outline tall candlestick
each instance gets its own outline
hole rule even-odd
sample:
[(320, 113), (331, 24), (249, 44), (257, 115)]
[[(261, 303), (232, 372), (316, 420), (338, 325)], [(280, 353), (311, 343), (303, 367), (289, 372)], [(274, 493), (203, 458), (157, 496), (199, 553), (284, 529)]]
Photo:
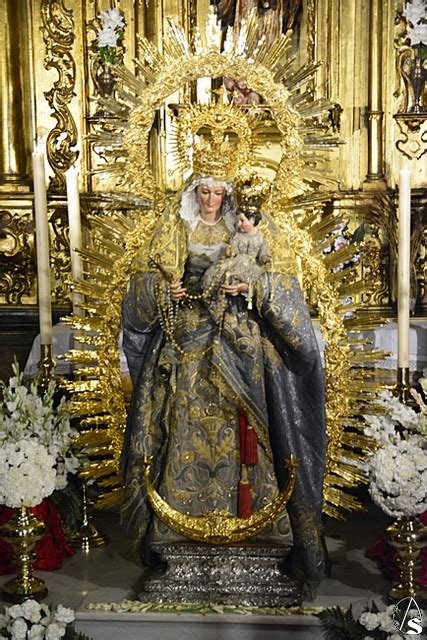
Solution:
[[(74, 166), (67, 171), (66, 176), (67, 203), (68, 209), (69, 233), (71, 268), (72, 277), (75, 282), (83, 277), (83, 267), (82, 258), (79, 252), (82, 246), (82, 231), (81, 226), (80, 203), (78, 185), (78, 172)], [(73, 291), (72, 295), (73, 313), (76, 315), (81, 315), (82, 311), (79, 307), (79, 303), (81, 303), (83, 298), (81, 294)]]
[(36, 232), (37, 278), (37, 286), (39, 310), (40, 340), (41, 344), (46, 345), (52, 345), (52, 320), (51, 297), (51, 282), (48, 221), (47, 200), (45, 174), (45, 154), (43, 145), (39, 143), (32, 154), (33, 168), (34, 197)]
[(410, 308), (410, 248), (411, 226), (411, 198), (410, 171), (407, 169), (402, 169), (399, 174), (399, 196), (398, 247), (398, 367), (405, 369), (409, 369), (409, 330)]

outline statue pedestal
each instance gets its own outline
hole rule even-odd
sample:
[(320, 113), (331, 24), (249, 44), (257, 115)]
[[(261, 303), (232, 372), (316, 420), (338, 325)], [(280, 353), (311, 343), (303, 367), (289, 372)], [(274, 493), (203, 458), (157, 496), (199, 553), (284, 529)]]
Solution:
[(139, 586), (141, 590), (137, 597), (144, 602), (156, 602), (238, 604), (265, 607), (288, 606), (299, 604), (301, 600), (301, 589), (294, 579), (284, 574), (279, 566), (291, 548), (254, 545), (248, 546), (225, 546), (188, 543), (173, 543), (169, 544), (155, 544), (151, 546), (166, 563), (166, 569), (161, 573), (144, 576)]

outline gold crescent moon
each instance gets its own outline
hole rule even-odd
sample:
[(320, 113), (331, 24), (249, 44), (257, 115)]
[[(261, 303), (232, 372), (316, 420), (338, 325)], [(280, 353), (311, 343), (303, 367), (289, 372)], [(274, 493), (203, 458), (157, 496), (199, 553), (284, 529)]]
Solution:
[(174, 509), (160, 496), (151, 482), (152, 458), (144, 458), (144, 475), (149, 503), (160, 520), (170, 528), (180, 534), (192, 540), (210, 544), (230, 544), (243, 541), (256, 535), (272, 524), (279, 514), (286, 506), (294, 488), (298, 463), (295, 457), (291, 455), (286, 464), (289, 474), (288, 482), (279, 494), (268, 504), (254, 513), (248, 518), (235, 517), (226, 511), (222, 510), (215, 510), (203, 515), (191, 515), (182, 513)]

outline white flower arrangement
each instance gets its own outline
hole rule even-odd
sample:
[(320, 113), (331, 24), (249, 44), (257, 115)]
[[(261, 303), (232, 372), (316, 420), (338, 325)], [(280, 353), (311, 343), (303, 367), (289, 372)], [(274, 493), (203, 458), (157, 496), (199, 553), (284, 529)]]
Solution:
[(99, 50), (101, 61), (104, 63), (116, 64), (119, 60), (119, 54), (117, 49), (121, 44), (123, 39), (124, 33), (125, 22), (123, 14), (118, 8), (113, 8), (106, 11), (101, 12), (98, 17), (101, 22), (102, 28), (99, 32), (97, 38), (97, 43)]
[[(351, 606), (347, 611), (338, 606), (324, 610), (317, 615), (320, 619), (325, 640), (337, 640), (337, 638), (345, 638), (349, 640), (402, 640), (402, 635), (398, 632), (398, 628), (393, 620), (393, 614), (395, 614), (395, 604), (388, 605), (385, 610), (380, 610), (373, 601), (371, 604), (367, 606), (358, 618), (355, 618)], [(409, 616), (421, 623), (420, 611), (410, 609)]]
[(56, 489), (62, 489), (66, 486), (68, 473), (76, 471), (80, 464), (78, 459), (71, 449), (72, 441), (79, 434), (70, 424), (70, 417), (64, 397), (55, 408), (54, 404), (55, 384), (52, 380), (43, 396), (39, 395), (36, 381), (32, 382), (28, 389), (23, 383), (23, 376), (16, 362), (13, 366), (14, 376), (10, 378), (8, 384), (0, 382), (3, 398), (3, 402), (0, 408), (0, 503), (13, 508), (35, 506)]
[(369, 491), (373, 500), (384, 512), (393, 517), (412, 516), (422, 513), (427, 507), (427, 452), (418, 445), (408, 440), (403, 440), (394, 444), (388, 444), (378, 450), (369, 460), (369, 470), (370, 480)]
[(403, 15), (409, 23), (407, 33), (411, 46), (421, 45), (422, 44), (427, 45), (427, 28), (426, 5), (424, 0), (412, 0), (407, 3), (403, 11)]
[[(393, 517), (413, 516), (423, 512), (427, 507), (427, 452), (424, 447), (427, 424), (427, 409), (420, 395), (413, 391), (420, 409), (418, 413), (402, 403), (389, 392), (384, 392), (379, 396), (378, 403), (382, 413), (375, 415), (364, 415), (365, 425), (364, 433), (377, 441), (379, 448), (364, 464), (369, 477), (369, 491), (373, 500), (384, 512)], [(426, 383), (425, 377), (421, 382), (424, 387)]]
[(361, 614), (359, 618), (359, 623), (369, 631), (377, 630), (385, 632), (386, 636), (392, 640), (401, 640), (401, 635), (397, 633), (397, 629), (393, 621), (392, 617), (395, 605), (389, 605), (385, 611), (372, 612), (368, 610)]
[(0, 615), (0, 640), (10, 639), (15, 640), (58, 640), (62, 638), (69, 640), (90, 640), (86, 636), (75, 631), (73, 625), (75, 618), (74, 610), (59, 604), (52, 612), (46, 604), (41, 604), (33, 599), (26, 599), (22, 604), (18, 604), (5, 608), (5, 613)]

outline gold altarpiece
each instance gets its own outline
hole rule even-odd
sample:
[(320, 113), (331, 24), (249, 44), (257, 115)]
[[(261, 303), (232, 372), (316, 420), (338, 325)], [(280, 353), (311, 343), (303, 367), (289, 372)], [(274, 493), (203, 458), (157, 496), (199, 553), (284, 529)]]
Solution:
[[(102, 91), (99, 78), (102, 71), (95, 43), (99, 12), (114, 6), (121, 8), (126, 20), (123, 55), (125, 64), (131, 69), (138, 58), (137, 34), (144, 35), (160, 46), (169, 16), (183, 25), (191, 39), (197, 26), (203, 24), (209, 10), (209, 0), (80, 0), (4, 0), (0, 3), (1, 45), (0, 77), (1, 85), (0, 119), (2, 132), (0, 162), (0, 302), (7, 327), (15, 313), (35, 312), (36, 296), (31, 151), (37, 137), (46, 138), (49, 169), (49, 209), (54, 303), (60, 311), (69, 304), (69, 255), (64, 173), (75, 161), (79, 164), (83, 214), (103, 207), (103, 193), (114, 190), (114, 182), (104, 174), (91, 173), (104, 162), (89, 135), (97, 125), (97, 98)], [(423, 315), (427, 307), (425, 272), (427, 156), (427, 114), (409, 117), (411, 95), (402, 68), (408, 51), (402, 14), (403, 0), (371, 0), (361, 3), (350, 0), (302, 0), (294, 22), (294, 52), (298, 62), (321, 61), (311, 90), (319, 97), (328, 98), (334, 105), (323, 122), (325, 130), (339, 134), (342, 143), (331, 157), (331, 168), (338, 181), (330, 207), (343, 211), (353, 229), (363, 221), (370, 223), (360, 270), (377, 276), (378, 284), (375, 290), (357, 300), (382, 316), (394, 316), (395, 226), (396, 187), (400, 170), (405, 162), (411, 168), (414, 235), (413, 261), (418, 314)], [(159, 113), (152, 133), (151, 156), (158, 178), (172, 190), (176, 185), (176, 175), (168, 151), (168, 107)], [(206, 83), (184, 89), (188, 94), (206, 91)], [(274, 153), (274, 130), (264, 154)], [(170, 97), (170, 103), (178, 103), (184, 96), (177, 94)], [(422, 111), (427, 111), (425, 91)]]

